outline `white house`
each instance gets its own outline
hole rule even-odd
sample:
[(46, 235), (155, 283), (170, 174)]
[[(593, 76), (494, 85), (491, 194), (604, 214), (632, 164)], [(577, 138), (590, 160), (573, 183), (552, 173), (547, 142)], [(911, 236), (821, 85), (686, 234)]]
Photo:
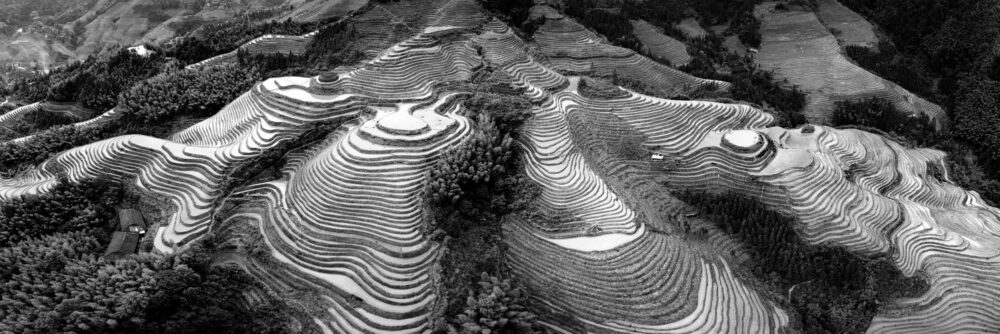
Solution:
[(145, 57), (155, 53), (155, 52), (146, 48), (145, 45), (137, 45), (139, 46), (134, 46), (127, 49), (134, 54)]

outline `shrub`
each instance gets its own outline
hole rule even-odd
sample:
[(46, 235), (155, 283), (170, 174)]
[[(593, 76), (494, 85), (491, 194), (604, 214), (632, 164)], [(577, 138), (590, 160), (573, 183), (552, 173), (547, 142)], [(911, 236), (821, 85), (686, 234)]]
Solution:
[(508, 279), (501, 280), (484, 272), (480, 277), (478, 284), (479, 288), (477, 292), (470, 291), (466, 303), (465, 310), (452, 321), (455, 326), (450, 328), (449, 333), (475, 334), (496, 332), (497, 333), (538, 333), (542, 332), (534, 314), (528, 311), (525, 305), (527, 301), (527, 295), (524, 289), (515, 285)]
[(587, 77), (583, 77), (580, 82), (579, 89), (580, 94), (585, 97), (595, 99), (615, 99), (629, 97), (628, 93), (606, 81)]

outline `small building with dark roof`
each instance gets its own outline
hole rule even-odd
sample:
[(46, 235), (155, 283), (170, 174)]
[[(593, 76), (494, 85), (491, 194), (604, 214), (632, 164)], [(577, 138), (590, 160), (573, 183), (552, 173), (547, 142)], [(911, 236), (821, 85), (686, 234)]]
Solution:
[(136, 253), (141, 236), (137, 233), (117, 231), (113, 233), (111, 241), (104, 255), (107, 256), (111, 255), (122, 256)]
[(125, 231), (143, 234), (145, 233), (147, 226), (141, 212), (135, 209), (118, 209), (119, 225), (118, 231)]
[(117, 209), (118, 213), (119, 223), (114, 233), (106, 251), (104, 256), (123, 256), (136, 253), (142, 237), (146, 232), (147, 226), (145, 220), (140, 211), (133, 209)]

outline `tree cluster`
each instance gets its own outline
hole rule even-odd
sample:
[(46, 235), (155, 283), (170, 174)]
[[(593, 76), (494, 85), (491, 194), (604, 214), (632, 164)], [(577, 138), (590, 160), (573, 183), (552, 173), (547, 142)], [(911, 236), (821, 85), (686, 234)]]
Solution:
[(227, 65), (196, 69), (185, 69), (162, 74), (137, 84), (121, 95), (119, 102), (122, 121), (134, 126), (145, 127), (154, 126), (179, 115), (192, 116), (207, 116), (213, 114), (231, 101), (251, 88), (260, 78), (257, 71), (247, 71), (237, 65)]
[[(101, 182), (89, 181), (75, 184), (62, 181), (48, 194), (4, 202), (0, 211), (0, 331), (20, 333), (51, 333), (60, 332), (93, 333), (177, 332), (182, 333), (289, 333), (292, 328), (293, 311), (283, 302), (267, 292), (241, 269), (213, 266), (211, 251), (220, 241), (209, 235), (181, 255), (162, 257), (135, 255), (113, 260), (101, 256), (109, 240), (109, 231), (117, 225), (113, 207), (129, 201), (121, 189)], [(255, 290), (261, 298), (246, 299), (244, 293)]]
[(107, 332), (122, 324), (141, 319), (142, 296), (150, 291), (156, 283), (151, 269), (135, 261), (124, 261), (117, 263), (108, 263), (97, 256), (103, 250), (103, 246), (94, 235), (83, 232), (54, 234), (22, 241), (9, 247), (0, 248), (0, 276), (4, 283), (0, 287), (0, 330), (19, 333), (92, 332)]
[(36, 132), (83, 120), (72, 113), (55, 111), (44, 105), (39, 108), (25, 113), (13, 119), (6, 120), (0, 130), (0, 141), (5, 141), (29, 135)]
[(600, 8), (601, 1), (595, 0), (583, 0), (581, 1), (573, 1), (565, 3), (564, 12), (568, 15), (572, 16), (581, 24), (596, 31), (604, 36), (613, 44), (619, 46), (634, 50), (642, 50), (642, 44), (634, 34), (633, 27), (628, 17), (619, 11), (609, 11), (604, 8)]
[[(887, 132), (902, 132), (907, 141), (933, 146), (947, 152), (952, 179), (961, 186), (978, 191), (990, 203), (1000, 203), (1000, 165), (997, 154), (1000, 144), (994, 134), (1000, 109), (997, 105), (1000, 74), (1000, 58), (990, 49), (1000, 37), (1000, 1), (881, 0), (871, 1), (843, 0), (843, 4), (856, 11), (883, 28), (889, 39), (881, 41), (877, 51), (854, 47), (846, 47), (847, 54), (860, 65), (914, 92), (939, 104), (947, 110), (952, 123), (935, 135), (929, 135), (917, 124), (917, 131), (903, 130), (890, 122), (882, 122), (873, 126)], [(885, 107), (875, 108), (874, 119), (886, 114)], [(851, 119), (857, 119), (857, 113), (846, 108)]]
[(431, 169), (429, 195), (432, 201), (457, 203), (472, 188), (488, 185), (513, 172), (519, 162), (515, 158), (517, 146), (513, 144), (518, 135), (518, 130), (530, 117), (530, 103), (520, 97), (516, 98), (482, 94), (471, 97), (465, 101), (465, 107), (473, 112), (470, 116), (476, 123), (476, 132), (463, 144), (444, 154), (437, 165)]
[(533, 0), (483, 0), (482, 3), (486, 9), (500, 14), (508, 22), (514, 27), (520, 28), (528, 34), (533, 34), (537, 26), (527, 22), (530, 15), (530, 8), (535, 5)]
[(80, 101), (84, 107), (99, 110), (106, 110), (115, 106), (119, 93), (127, 89), (136, 83), (142, 81), (159, 73), (166, 61), (162, 54), (156, 53), (146, 56), (139, 55), (131, 52), (126, 49), (122, 49), (107, 57), (91, 57), (81, 64), (71, 68), (71, 70), (54, 75), (50, 81), (46, 98), (50, 100), (62, 102), (71, 101)]
[(62, 180), (49, 192), (43, 195), (26, 197), (3, 202), (0, 207), (0, 247), (6, 247), (22, 241), (58, 232), (72, 232), (95, 229), (106, 229), (109, 222), (115, 219), (113, 205), (119, 202), (124, 196), (120, 188), (104, 182), (91, 181), (75, 184)]
[[(566, 2), (564, 12), (588, 27), (607, 37), (612, 43), (644, 54), (643, 47), (634, 34), (630, 20), (641, 19), (651, 22), (663, 28), (666, 33), (680, 37), (673, 24), (684, 18), (678, 8), (692, 8), (709, 24), (731, 23), (727, 33), (735, 34), (748, 46), (759, 47), (761, 40), (759, 31), (760, 23), (752, 13), (756, 0), (730, 1), (624, 1), (617, 5), (604, 1), (589, 0)], [(694, 61), (680, 69), (690, 74), (701, 77), (728, 81), (733, 83), (729, 96), (721, 96), (749, 102), (772, 108), (780, 126), (792, 127), (807, 123), (801, 112), (805, 105), (805, 94), (797, 88), (776, 80), (771, 72), (756, 70), (747, 59), (742, 59), (726, 50), (721, 37), (713, 34), (703, 38), (689, 39), (688, 43), (693, 51)], [(648, 94), (653, 94), (639, 82), (615, 75), (612, 79), (615, 84)], [(731, 74), (720, 74), (717, 69), (721, 66), (736, 67), (749, 67), (748, 71)], [(670, 15), (655, 15), (669, 10)], [(665, 64), (669, 63), (650, 57)], [(719, 95), (709, 91), (710, 95)]]
[[(100, 257), (108, 238), (106, 227), (113, 224), (113, 206), (122, 200), (113, 197), (114, 192), (85, 183), (78, 185), (61, 184), (49, 194), (12, 201), (2, 208), (0, 225), (0, 332), (33, 333), (69, 332), (88, 333), (178, 332), (183, 333), (284, 333), (296, 331), (292, 309), (260, 286), (241, 269), (213, 266), (210, 250), (215, 248), (213, 238), (208, 237), (180, 256), (161, 258), (140, 255), (114, 261)], [(147, 78), (135, 73), (128, 54), (122, 57), (75, 64), (33, 83), (25, 92), (40, 91), (38, 99), (47, 98), (53, 85), (56, 93), (67, 99), (81, 92), (86, 84), (73, 76), (103, 68), (109, 77), (132, 72), (139, 79), (113, 94), (122, 117), (100, 127), (83, 129), (67, 126), (37, 133), (28, 143), (0, 145), (0, 170), (13, 172), (27, 165), (40, 163), (58, 152), (123, 133), (165, 134), (165, 130), (176, 117), (205, 116), (215, 112), (251, 87), (264, 72), (261, 65), (266, 65), (276, 71), (284, 67), (300, 67), (279, 56), (255, 57), (244, 54), (240, 63), (197, 70), (184, 70), (175, 64), (156, 68), (163, 73)], [(324, 124), (295, 141), (284, 143), (253, 161), (256, 166), (243, 166), (232, 171), (233, 180), (251, 178), (261, 173), (261, 165), (274, 164), (289, 150), (328, 133), (336, 125)], [(353, 35), (341, 30), (326, 36), (336, 38)], [(347, 43), (340, 39), (325, 45)], [(253, 298), (246, 298), (246, 292), (256, 292)], [(110, 91), (127, 83), (114, 84)]]
[(111, 129), (81, 129), (70, 126), (63, 126), (57, 128), (43, 131), (36, 134), (26, 142), (20, 143), (0, 143), (0, 173), (9, 175), (26, 167), (39, 164), (60, 152), (79, 146), (87, 144), (110, 137), (114, 132), (105, 131)]
[(297, 22), (290, 19), (283, 21), (271, 21), (261, 24), (255, 23), (242, 16), (221, 22), (206, 25), (190, 34), (179, 42), (166, 49), (167, 55), (178, 59), (187, 64), (193, 63), (234, 50), (243, 44), (263, 35), (269, 34), (292, 35), (298, 36), (316, 30), (337, 18), (314, 22)]
[(1000, 101), (1000, 90), (996, 89), (998, 82), (969, 80), (961, 83), (959, 105), (951, 112), (952, 126), (938, 130), (925, 115), (909, 115), (894, 108), (890, 101), (875, 98), (856, 102), (838, 102), (831, 123), (838, 126), (860, 126), (864, 129), (875, 129), (886, 133), (899, 142), (912, 146), (932, 147), (946, 152), (949, 172), (949, 176), (953, 182), (966, 189), (975, 190), (990, 204), (1000, 203), (1000, 157), (996, 153), (1000, 148), (1000, 142), (993, 129), (1000, 124), (996, 102)]
[(449, 328), (449, 333), (473, 334), (490, 333), (542, 333), (541, 326), (537, 323), (536, 316), (527, 310), (527, 294), (524, 288), (519, 287), (509, 279), (501, 280), (495, 276), (491, 276), (483, 272), (479, 279), (477, 292), (469, 290), (469, 295), (466, 301), (465, 310), (452, 321), (453, 326)]
[(844, 47), (845, 54), (864, 68), (873, 72), (882, 77), (895, 83), (920, 96), (933, 97), (933, 84), (919, 68), (919, 64), (914, 63), (913, 59), (900, 55), (892, 43), (881, 43), (875, 50), (866, 47), (851, 45)]
[(587, 77), (583, 77), (580, 81), (579, 87), (578, 89), (581, 95), (589, 98), (598, 99), (612, 99), (623, 98), (629, 96), (627, 92), (608, 82), (603, 80)]
[(488, 183), (498, 175), (506, 172), (506, 168), (512, 156), (512, 146), (513, 140), (508, 136), (501, 137), (489, 117), (481, 117), (477, 126), (484, 131), (474, 133), (472, 137), (443, 156), (436, 167), (431, 171), (430, 194), (432, 200), (438, 202), (447, 200), (455, 205), (464, 194), (463, 189), (473, 184)]
[(844, 0), (843, 4), (867, 17), (886, 32), (901, 52), (912, 58), (929, 72), (944, 76), (951, 76), (976, 71), (989, 61), (992, 56), (991, 48), (1000, 34), (1000, 1), (994, 0), (961, 0), (955, 1), (933, 0)]
[[(172, 130), (173, 120), (182, 117), (200, 117), (212, 114), (252, 87), (254, 83), (266, 76), (292, 74), (315, 74), (315, 68), (325, 68), (329, 65), (353, 63), (361, 57), (357, 52), (343, 52), (346, 45), (356, 37), (351, 26), (343, 24), (334, 24), (322, 30), (308, 47), (305, 55), (251, 55), (240, 51), (237, 64), (198, 69), (183, 69), (177, 61), (167, 61), (162, 52), (144, 58), (121, 49), (109, 55), (91, 57), (87, 61), (68, 65), (43, 76), (17, 82), (4, 92), (16, 100), (33, 101), (48, 99), (56, 101), (82, 101), (84, 106), (105, 110), (115, 107), (123, 116), (98, 128), (78, 129), (71, 126), (53, 127), (35, 132), (31, 140), (22, 144), (0, 143), (0, 172), (10, 173), (31, 165), (35, 165), (64, 150), (127, 133), (163, 136)], [(303, 34), (326, 24), (326, 22), (305, 24), (288, 21), (277, 22), (273, 21), (258, 26), (235, 24), (238, 27), (205, 29), (216, 47), (232, 45), (259, 36), (250, 34), (266, 33)], [(181, 43), (196, 43), (204, 37), (188, 36)], [(176, 55), (185, 49), (181, 46), (167, 51)], [(23, 132), (15, 129), (6, 136), (19, 137)], [(38, 129), (45, 127), (32, 123), (24, 126)], [(68, 123), (52, 118), (58, 124)]]
[[(959, 142), (958, 147), (948, 150), (954, 163), (969, 162), (978, 162), (975, 164), (965, 166), (954, 172), (960, 182), (965, 180), (994, 204), (1000, 204), (1000, 160), (1000, 139), (998, 135), (1000, 124), (1000, 82), (982, 78), (973, 78), (960, 81), (956, 95), (956, 104), (951, 113), (953, 123), (949, 134)], [(961, 151), (974, 153), (975, 157), (963, 157)], [(967, 172), (962, 175), (959, 171)], [(986, 171), (981, 173), (976, 171)]]
[(134, 84), (159, 73), (167, 59), (158, 53), (146, 56), (140, 56), (123, 48), (111, 53), (105, 53), (93, 56), (82, 62), (75, 62), (56, 69), (42, 76), (16, 80), (4, 93), (19, 101), (32, 102), (47, 100), (61, 102), (80, 102), (83, 107), (100, 110), (106, 110), (114, 107), (119, 93)]
[(927, 146), (934, 145), (942, 138), (929, 118), (925, 114), (909, 115), (896, 109), (890, 101), (878, 98), (872, 98), (856, 102), (844, 101), (837, 102), (832, 121), (833, 125), (840, 126), (850, 125), (874, 128), (896, 136), (900, 136), (906, 140), (914, 141), (916, 145)]
[(760, 30), (761, 23), (752, 12), (753, 6), (751, 6), (740, 12), (737, 17), (732, 20), (728, 31), (736, 35), (743, 44), (749, 47), (756, 48), (761, 47), (762, 37), (759, 30)]
[(970, 79), (960, 83), (956, 107), (953, 111), (953, 133), (956, 137), (969, 143), (975, 143), (975, 147), (987, 168), (995, 170), (1000, 169), (1000, 120), (1000, 81)]
[[(109, 91), (105, 97), (116, 96), (116, 107), (121, 117), (102, 126), (82, 129), (71, 126), (52, 127), (35, 133), (31, 139), (24, 143), (0, 143), (0, 172), (9, 172), (40, 163), (62, 151), (126, 133), (138, 133), (163, 137), (170, 129), (170, 120), (180, 116), (194, 117), (211, 115), (253, 86), (261, 77), (261, 71), (255, 68), (243, 68), (237, 64), (200, 69), (169, 69), (160, 75), (133, 83), (128, 87), (118, 87), (113, 89), (126, 89), (120, 93)], [(37, 129), (38, 124), (27, 124)]]
[(730, 91), (732, 98), (757, 104), (772, 108), (780, 126), (787, 127), (794, 127), (806, 123), (805, 117), (801, 112), (805, 106), (805, 93), (793, 86), (789, 87), (788, 81), (780, 82), (774, 79), (772, 72), (760, 71), (752, 69), (748, 72), (733, 76)]
[(426, 196), (434, 216), (433, 235), (447, 245), (441, 260), (442, 297), (446, 305), (445, 320), (450, 321), (465, 311), (469, 289), (482, 272), (501, 277), (503, 270), (504, 251), (501, 241), (501, 222), (509, 215), (523, 213), (540, 193), (540, 189), (524, 173), (520, 152), (514, 142), (519, 136), (520, 128), (531, 116), (531, 103), (518, 96), (476, 94), (463, 102), (469, 118), (476, 123), (476, 134), (456, 149), (446, 152), (437, 165), (431, 168)]
[(889, 259), (859, 257), (839, 248), (808, 245), (802, 241), (795, 229), (796, 219), (768, 208), (758, 201), (735, 194), (714, 194), (685, 191), (677, 194), (679, 198), (696, 207), (704, 217), (713, 222), (720, 229), (748, 246), (753, 260), (749, 262), (752, 275), (772, 289), (775, 298), (800, 314), (804, 333), (857, 333), (866, 331), (880, 305), (888, 303), (896, 298), (917, 296), (927, 289), (927, 283), (917, 277), (905, 277)]
[(306, 48), (306, 55), (308, 59), (308, 66), (321, 69), (331, 69), (341, 65), (355, 63), (361, 59), (364, 55), (354, 50), (348, 50), (348, 46), (359, 37), (352, 23), (348, 19), (340, 22), (322, 27)]
[(206, 247), (197, 246), (179, 257), (158, 258), (142, 255), (114, 261), (99, 256), (104, 247), (94, 235), (81, 232), (53, 234), (20, 242), (10, 247), (0, 248), (0, 276), (5, 284), (0, 284), (0, 330), (21, 333), (52, 333), (56, 332), (105, 333), (171, 332), (178, 333), (290, 333), (289, 312), (285, 304), (265, 293), (261, 301), (249, 302), (244, 296), (244, 292), (261, 288), (239, 268), (211, 267)]

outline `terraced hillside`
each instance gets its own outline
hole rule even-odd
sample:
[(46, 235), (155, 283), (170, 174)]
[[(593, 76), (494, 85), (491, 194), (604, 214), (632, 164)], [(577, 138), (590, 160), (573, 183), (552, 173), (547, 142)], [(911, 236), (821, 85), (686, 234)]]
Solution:
[(564, 16), (551, 7), (541, 5), (532, 8), (532, 15), (544, 18), (545, 22), (533, 36), (541, 55), (545, 57), (553, 70), (574, 73), (587, 73), (600, 76), (620, 76), (640, 81), (649, 89), (663, 96), (673, 96), (690, 92), (707, 85), (714, 85), (721, 89), (725, 89), (730, 85), (725, 82), (696, 78), (642, 56), (631, 50), (611, 45), (603, 38), (574, 21)]
[[(219, 263), (241, 266), (272, 292), (305, 307), (311, 319), (303, 325), (325, 333), (430, 333), (443, 309), (441, 259), (449, 243), (434, 237), (432, 208), (426, 201), (430, 171), (441, 158), (481, 132), (463, 101), (480, 89), (474, 79), (486, 69), (500, 73), (530, 104), (531, 117), (517, 141), (525, 175), (541, 187), (541, 194), (532, 204), (540, 215), (510, 215), (501, 224), (509, 272), (532, 291), (530, 302), (543, 326), (557, 333), (784, 333), (801, 331), (801, 316), (745, 270), (755, 260), (740, 241), (703, 219), (687, 214), (692, 208), (669, 194), (682, 189), (741, 193), (795, 218), (800, 237), (808, 244), (844, 249), (863, 257), (888, 256), (903, 275), (924, 277), (931, 289), (917, 298), (891, 300), (871, 321), (870, 333), (976, 333), (998, 331), (1000, 210), (986, 205), (978, 195), (951, 184), (941, 151), (905, 147), (871, 133), (809, 125), (795, 129), (774, 128), (775, 117), (747, 104), (666, 99), (710, 86), (726, 90), (728, 83), (694, 77), (614, 45), (547, 5), (534, 6), (532, 14), (545, 20), (529, 40), (471, 0), (394, 1), (373, 5), (351, 19), (365, 37), (349, 46), (371, 56), (364, 63), (314, 77), (283, 77), (264, 80), (211, 117), (163, 139), (136, 135), (117, 137), (68, 150), (17, 176), (0, 180), (0, 201), (49, 192), (64, 177), (73, 183), (96, 178), (130, 185), (146, 196), (169, 200), (171, 215), (156, 223), (155, 252), (178, 253), (207, 232), (219, 233), (236, 245), (260, 241), (261, 249), (228, 248)], [(273, 177), (257, 177), (233, 186), (231, 175), (284, 143), (296, 141), (317, 124), (332, 125), (337, 129), (288, 153)], [(653, 89), (660, 98), (614, 86), (609, 94), (589, 94), (583, 85), (594, 77), (624, 76)], [(794, 13), (768, 13), (813, 29), (816, 16)], [(830, 33), (815, 38), (829, 45)]]
[[(918, 298), (902, 300), (874, 318), (869, 332), (938, 332), (942, 331), (987, 332), (997, 329), (995, 313), (989, 313), (996, 294), (997, 281), (983, 275), (996, 269), (997, 209), (984, 204), (978, 194), (960, 189), (950, 183), (947, 174), (935, 174), (944, 169), (942, 152), (924, 149), (907, 149), (877, 136), (859, 131), (810, 126), (798, 129), (763, 128), (710, 133), (696, 144), (699, 148), (681, 156), (677, 173), (679, 177), (691, 177), (690, 185), (705, 184), (710, 187), (735, 190), (799, 217), (802, 236), (807, 242), (842, 247), (860, 254), (889, 256), (906, 275), (924, 275), (931, 285), (930, 291)], [(657, 151), (665, 154), (676, 151), (664, 149)]]
[(776, 9), (776, 2), (767, 2), (755, 7), (755, 14), (761, 21), (762, 44), (756, 60), (763, 69), (774, 71), (779, 78), (785, 79), (808, 93), (806, 116), (811, 122), (824, 123), (831, 119), (835, 101), (855, 101), (872, 97), (879, 97), (891, 101), (896, 108), (911, 115), (924, 114), (939, 124), (945, 123), (946, 116), (940, 107), (913, 94), (901, 87), (861, 68), (842, 55), (838, 37), (830, 31), (835, 28), (841, 35), (840, 39), (846, 45), (869, 44), (875, 34), (858, 22), (865, 22), (855, 14), (849, 15), (850, 10), (838, 4), (823, 2), (820, 7), (820, 19), (815, 12), (799, 9)]
[(876, 47), (878, 44), (878, 39), (875, 34), (874, 27), (860, 15), (846, 7), (836, 0), (821, 0), (816, 2), (817, 6), (816, 12), (821, 22), (835, 35), (842, 46), (850, 45), (854, 45), (866, 47)]
[(692, 58), (688, 52), (685, 44), (675, 39), (665, 35), (659, 29), (645, 21), (632, 21), (635, 34), (645, 47), (647, 52), (653, 56), (663, 60), (669, 61), (670, 64), (677, 67), (685, 65), (690, 62)]

